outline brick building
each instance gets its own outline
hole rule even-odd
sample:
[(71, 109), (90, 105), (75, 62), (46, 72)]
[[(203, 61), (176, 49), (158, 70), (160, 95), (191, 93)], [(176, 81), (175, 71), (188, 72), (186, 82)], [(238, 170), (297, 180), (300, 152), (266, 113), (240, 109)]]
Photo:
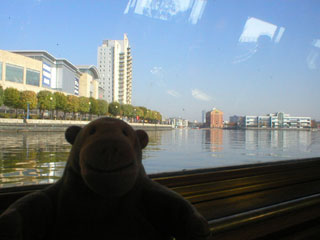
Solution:
[(223, 128), (223, 112), (215, 108), (212, 108), (214, 109), (206, 113), (206, 123), (207, 127), (214, 128)]

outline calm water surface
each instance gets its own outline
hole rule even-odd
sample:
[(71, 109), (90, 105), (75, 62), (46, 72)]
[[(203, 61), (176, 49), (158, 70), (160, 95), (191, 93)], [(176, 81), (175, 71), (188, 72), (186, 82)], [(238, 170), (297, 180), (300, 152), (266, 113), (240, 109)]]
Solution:
[[(229, 130), (213, 129), (209, 130), (189, 129), (178, 129), (165, 131), (148, 131), (150, 142), (144, 152), (143, 163), (148, 173), (153, 173), (212, 167), (217, 167), (284, 160), (314, 157), (320, 157), (320, 132), (288, 130), (287, 131), (267, 130)], [(51, 183), (60, 178), (63, 172), (66, 160), (70, 150), (70, 145), (65, 141), (63, 132), (55, 133), (26, 132), (22, 133), (8, 133), (0, 132), (0, 187), (5, 187), (43, 183)]]

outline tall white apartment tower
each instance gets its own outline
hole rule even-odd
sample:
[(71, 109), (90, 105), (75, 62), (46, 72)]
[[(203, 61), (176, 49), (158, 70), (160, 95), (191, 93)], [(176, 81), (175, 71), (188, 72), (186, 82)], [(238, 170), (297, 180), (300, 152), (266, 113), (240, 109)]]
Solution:
[(124, 34), (124, 40), (104, 40), (101, 46), (98, 47), (97, 62), (98, 69), (100, 76), (100, 80), (99, 84), (102, 91), (100, 97), (108, 102), (118, 102), (122, 104), (131, 104), (132, 92), (132, 62), (131, 51), (128, 38), (126, 34)]

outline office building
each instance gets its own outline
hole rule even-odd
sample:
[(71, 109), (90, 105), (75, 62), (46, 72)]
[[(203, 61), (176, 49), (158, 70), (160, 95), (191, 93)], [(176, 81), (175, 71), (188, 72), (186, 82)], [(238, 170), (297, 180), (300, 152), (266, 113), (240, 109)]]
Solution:
[(124, 34), (124, 40), (104, 40), (101, 46), (98, 47), (97, 62), (98, 70), (100, 74), (100, 79), (99, 84), (103, 91), (101, 97), (108, 102), (118, 102), (122, 104), (131, 104), (132, 92), (132, 63), (131, 50), (128, 39), (126, 34)]
[(223, 112), (215, 108), (212, 109), (212, 110), (206, 113), (206, 123), (207, 127), (214, 128), (223, 128)]
[(98, 79), (99, 81), (99, 76), (97, 68), (93, 65), (80, 65), (82, 66), (77, 66), (77, 67), (82, 74), (81, 73), (79, 84), (79, 95), (82, 96), (92, 97), (96, 99), (100, 99), (101, 95), (99, 96), (99, 92), (101, 94), (101, 89), (99, 89), (99, 84)]
[(230, 116), (229, 119), (229, 124), (228, 122), (229, 127), (238, 128), (244, 127), (243, 126), (244, 118), (243, 116), (233, 115), (234, 116)]
[(42, 90), (48, 90), (53, 92), (57, 91), (62, 92), (68, 95), (91, 97), (98, 98), (98, 85), (99, 75), (97, 69), (93, 66), (88, 66), (81, 70), (65, 59), (57, 59), (47, 52), (42, 50), (38, 51), (27, 51), (23, 50), (19, 51), (8, 51), (0, 50), (0, 83), (4, 88), (11, 87), (18, 89), (20, 91), (29, 90), (37, 93)]
[(180, 116), (179, 118), (169, 118), (169, 123), (167, 124), (171, 124), (173, 127), (178, 128), (187, 128), (188, 126), (188, 122), (189, 124), (188, 120), (184, 119), (183, 120)]
[(204, 124), (206, 120), (206, 110), (202, 110), (202, 123)]
[(244, 116), (244, 123), (243, 123), (246, 128), (254, 127), (263, 128), (310, 128), (311, 126), (311, 117), (299, 117), (291, 116), (282, 112), (276, 112), (278, 113), (268, 114), (264, 116)]

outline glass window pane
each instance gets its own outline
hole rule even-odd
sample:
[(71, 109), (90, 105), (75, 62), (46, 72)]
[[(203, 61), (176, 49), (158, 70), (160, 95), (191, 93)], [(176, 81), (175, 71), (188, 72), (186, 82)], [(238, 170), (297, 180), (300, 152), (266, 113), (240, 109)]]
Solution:
[[(162, 123), (175, 127), (167, 131), (150, 131), (150, 144), (144, 150), (144, 163), (147, 173), (152, 173), (188, 169), (222, 167), (303, 158), (320, 157), (320, 113), (319, 109), (320, 37), (320, 1), (311, 0), (305, 1), (192, 0), (148, 0), (104, 1), (94, 1), (90, 4), (77, 4), (77, 11), (70, 12), (74, 5), (73, 1), (51, 1), (50, 5), (40, 0), (24, 0), (25, 4), (11, 4), (12, 0), (0, 0), (11, 20), (3, 22), (1, 29), (7, 36), (1, 39), (1, 49), (21, 49), (13, 52), (22, 56), (0, 53), (2, 65), (2, 81), (6, 80), (6, 61), (16, 70), (8, 69), (8, 85), (18, 85), (15, 81), (17, 66), (22, 66), (19, 79), (27, 85), (20, 84), (20, 89), (31, 90), (38, 84), (45, 88), (70, 93), (79, 93), (83, 85), (78, 85), (80, 72), (96, 75), (92, 70), (95, 66), (100, 76), (98, 87), (99, 97), (109, 103), (114, 101), (132, 103), (134, 112), (125, 106), (121, 116), (126, 120), (144, 128), (146, 123)], [(64, 140), (64, 134), (55, 132), (46, 134), (23, 133), (23, 144), (15, 134), (9, 135), (0, 131), (0, 187), (26, 184), (55, 182), (61, 175), (70, 147)], [(56, 111), (56, 119), (75, 118), (79, 113), (65, 114), (61, 111)], [(79, 28), (79, 24), (108, 30), (107, 35), (88, 27)], [(18, 153), (12, 154), (13, 143), (21, 143)], [(32, 118), (39, 118), (37, 107), (30, 112)], [(160, 113), (164, 117), (160, 121), (148, 109)], [(90, 96), (95, 96), (95, 90), (90, 83)], [(50, 154), (35, 154), (43, 150), (43, 145)], [(47, 119), (55, 116), (50, 111), (44, 114)], [(81, 119), (90, 117), (95, 114), (82, 114)], [(85, 19), (80, 17), (90, 8)], [(98, 112), (93, 104), (90, 112)], [(51, 29), (43, 33), (44, 26)], [(13, 24), (14, 19), (19, 19), (19, 23)], [(53, 8), (60, 11), (49, 11)]]
[(23, 67), (16, 66), (14, 65), (6, 64), (6, 81), (16, 82), (19, 83), (23, 83)]
[(38, 71), (27, 69), (26, 76), (26, 84), (32, 85), (35, 86), (39, 86), (40, 80), (40, 72)]

